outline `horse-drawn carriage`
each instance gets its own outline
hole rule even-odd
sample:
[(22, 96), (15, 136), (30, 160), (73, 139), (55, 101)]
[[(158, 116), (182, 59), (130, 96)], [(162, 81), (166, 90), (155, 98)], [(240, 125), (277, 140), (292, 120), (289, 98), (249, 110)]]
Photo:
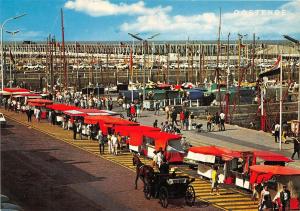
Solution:
[(154, 175), (151, 180), (146, 183), (145, 182), (144, 193), (146, 199), (150, 200), (151, 197), (155, 198), (159, 198), (162, 207), (167, 208), (169, 203), (169, 199), (175, 199), (184, 198), (187, 205), (189, 206), (193, 206), (195, 201), (195, 192), (193, 186), (189, 185), (196, 179), (185, 176), (176, 176), (175, 173), (169, 174), (164, 174), (154, 173)]

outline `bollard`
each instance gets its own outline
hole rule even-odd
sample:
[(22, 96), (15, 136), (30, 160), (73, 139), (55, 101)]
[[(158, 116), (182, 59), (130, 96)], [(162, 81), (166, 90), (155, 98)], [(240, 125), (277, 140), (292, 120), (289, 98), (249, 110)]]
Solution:
[(190, 107), (192, 107), (192, 101), (190, 99)]
[(169, 99), (169, 105), (171, 105), (171, 99)]
[(180, 102), (182, 106), (182, 98), (180, 98)]
[(176, 99), (175, 98), (173, 99), (174, 105), (175, 107), (176, 104)]
[(199, 100), (197, 98), (197, 107), (199, 107)]

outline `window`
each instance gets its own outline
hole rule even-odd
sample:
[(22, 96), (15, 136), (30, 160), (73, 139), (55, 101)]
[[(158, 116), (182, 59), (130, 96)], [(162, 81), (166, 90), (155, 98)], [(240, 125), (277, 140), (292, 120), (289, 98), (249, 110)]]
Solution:
[(182, 147), (181, 140), (179, 139), (175, 140), (169, 140), (168, 142), (167, 151), (173, 151), (184, 152), (183, 145)]
[(151, 145), (154, 146), (155, 144), (155, 142), (153, 138), (148, 137), (144, 136), (143, 139), (143, 144), (147, 145)]

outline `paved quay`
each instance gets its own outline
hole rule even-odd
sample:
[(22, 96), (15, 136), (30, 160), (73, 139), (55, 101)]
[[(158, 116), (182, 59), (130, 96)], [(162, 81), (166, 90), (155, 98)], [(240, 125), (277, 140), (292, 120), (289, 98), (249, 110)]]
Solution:
[[(225, 131), (217, 131), (217, 129), (212, 132), (207, 132), (206, 127), (206, 121), (204, 120), (195, 119), (194, 122), (203, 124), (203, 132), (197, 132), (194, 130), (190, 131), (186, 131), (182, 130), (182, 133), (193, 146), (211, 145), (215, 145), (232, 149), (237, 150), (261, 150), (270, 151), (282, 154), (288, 157), (291, 157), (293, 150), (293, 144), (291, 141), (287, 144), (282, 143), (282, 148), (283, 149), (279, 150), (279, 143), (275, 143), (274, 138), (270, 133), (240, 127), (236, 125), (225, 125), (226, 129)], [(152, 125), (155, 119), (157, 119), (159, 123), (159, 126), (162, 121), (167, 121), (165, 113), (161, 111), (159, 116), (155, 115), (153, 111), (144, 111), (141, 118), (138, 119), (139, 122), (146, 125)], [(295, 161), (290, 163), (289, 166), (300, 168), (300, 161), (295, 155)], [(292, 140), (289, 137), (288, 140)]]
[[(25, 210), (39, 211), (40, 210), (76, 210), (80, 211), (85, 210), (162, 210), (166, 210), (161, 207), (157, 199), (145, 200), (143, 192), (143, 188), (141, 182), (138, 183), (138, 190), (134, 190), (134, 182), (135, 176), (134, 167), (129, 168), (130, 164), (132, 165), (132, 155), (119, 156), (115, 158), (107, 153), (105, 158), (98, 156), (98, 144), (87, 140), (80, 141), (76, 141), (76, 146), (84, 147), (86, 151), (81, 150), (66, 142), (60, 140), (50, 135), (54, 128), (62, 129), (58, 127), (49, 128), (49, 135), (39, 131), (34, 127), (38, 124), (32, 124), (31, 128), (27, 126), (8, 119), (8, 126), (1, 130), (1, 180), (2, 188), (1, 193), (6, 195), (14, 202), (19, 205)], [(167, 210), (196, 210), (213, 211), (222, 210), (204, 201), (197, 200), (194, 207), (186, 207), (183, 200), (170, 200), (170, 204)], [(195, 188), (209, 187), (209, 183), (198, 181)], [(120, 160), (123, 167), (117, 164), (116, 159)], [(40, 125), (49, 127), (48, 123), (40, 123)]]
[[(114, 156), (107, 153), (104, 155), (99, 155), (99, 147), (97, 141), (82, 140), (78, 140), (74, 141), (72, 138), (72, 131), (64, 130), (60, 127), (56, 126), (52, 126), (44, 120), (39, 123), (35, 120), (31, 123), (27, 123), (27, 119), (26, 115), (8, 111), (4, 111), (3, 108), (0, 112), (3, 112), (8, 118), (10, 120), (16, 121), (26, 126), (30, 129), (33, 129), (48, 135), (55, 140), (59, 140), (74, 147), (82, 150), (90, 154), (94, 155), (94, 157), (106, 160), (112, 162), (111, 165), (116, 165), (121, 166), (132, 172), (135, 171), (135, 167), (132, 164), (132, 155), (129, 153), (123, 153), (118, 156)], [(252, 202), (250, 198), (250, 194), (239, 190), (241, 189), (224, 186), (223, 185), (220, 189), (221, 196), (214, 195), (210, 195), (210, 181), (196, 177), (196, 181), (192, 183), (195, 189), (197, 200), (197, 205), (192, 209), (201, 207), (202, 210), (204, 206), (209, 210), (215, 210), (218, 208), (224, 210), (247, 210), (251, 211), (257, 210), (257, 204)], [(183, 172), (179, 174), (185, 175), (190, 173), (188, 169), (184, 169), (180, 168)], [(151, 161), (142, 157), (142, 161), (148, 165)], [(176, 209), (189, 209), (186, 207), (182, 207), (174, 205)], [(156, 203), (158, 202), (154, 199), (150, 201), (155, 201)]]

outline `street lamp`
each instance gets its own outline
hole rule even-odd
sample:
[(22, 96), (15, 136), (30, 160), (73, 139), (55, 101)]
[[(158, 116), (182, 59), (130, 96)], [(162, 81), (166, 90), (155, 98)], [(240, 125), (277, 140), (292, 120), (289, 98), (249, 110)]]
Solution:
[(153, 35), (146, 39), (144, 39), (136, 35), (137, 34), (128, 33), (130, 36), (140, 41), (142, 41), (143, 45), (143, 103), (145, 99), (145, 73), (146, 75), (145, 68), (145, 46), (147, 43), (147, 41), (152, 39), (158, 36), (160, 34), (158, 33)]
[[(20, 32), (20, 30), (15, 30), (17, 31), (6, 31), (6, 33), (10, 34), (12, 36), (15, 43), (14, 42), (15, 46), (15, 49), (14, 49), (16, 53), (16, 41), (14, 37), (16, 34)], [(10, 89), (12, 86), (12, 78), (11, 65), (10, 68)], [(13, 78), (15, 78), (14, 76)]]
[[(300, 54), (299, 56), (299, 72), (298, 81), (299, 79), (298, 84), (298, 125), (300, 121)], [(296, 45), (297, 45), (299, 53), (300, 53), (300, 41), (293, 38), (287, 35), (283, 35), (284, 38), (290, 41)]]
[(1, 25), (1, 78), (2, 82), (1, 85), (1, 89), (3, 92), (4, 86), (4, 57), (3, 53), (4, 55), (3, 42), (3, 30), (6, 23), (12, 20), (14, 20), (22, 17), (26, 15), (27, 14), (23, 14), (21, 15), (20, 15), (6, 19)]

